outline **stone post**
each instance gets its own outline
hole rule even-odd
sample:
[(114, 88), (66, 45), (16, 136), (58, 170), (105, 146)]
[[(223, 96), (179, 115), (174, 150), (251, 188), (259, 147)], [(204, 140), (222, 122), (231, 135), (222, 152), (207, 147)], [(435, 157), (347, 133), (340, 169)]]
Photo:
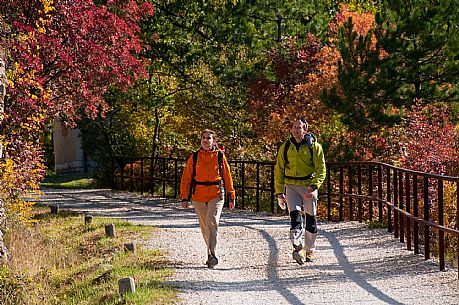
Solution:
[(108, 224), (106, 225), (105, 226), (105, 233), (107, 237), (110, 237), (114, 238), (116, 237), (115, 228), (114, 224)]
[(120, 294), (123, 295), (127, 293), (134, 293), (135, 291), (135, 283), (133, 278), (131, 277), (126, 277), (128, 278), (123, 278), (118, 281), (119, 291)]
[(136, 242), (132, 242), (128, 243), (125, 243), (124, 246), (125, 252), (133, 252), (131, 253), (136, 254), (137, 247), (136, 246)]
[(52, 205), (51, 204), (50, 209), (51, 214), (58, 214), (60, 209), (59, 205)]
[(85, 215), (84, 218), (85, 225), (90, 225), (92, 223), (93, 217), (92, 215)]

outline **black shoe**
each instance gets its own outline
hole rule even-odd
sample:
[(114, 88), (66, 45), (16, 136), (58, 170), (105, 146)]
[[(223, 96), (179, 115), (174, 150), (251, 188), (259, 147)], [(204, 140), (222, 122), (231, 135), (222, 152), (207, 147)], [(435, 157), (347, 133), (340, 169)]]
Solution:
[(207, 263), (208, 268), (213, 268), (218, 264), (218, 260), (215, 255), (209, 255), (208, 259), (206, 265)]

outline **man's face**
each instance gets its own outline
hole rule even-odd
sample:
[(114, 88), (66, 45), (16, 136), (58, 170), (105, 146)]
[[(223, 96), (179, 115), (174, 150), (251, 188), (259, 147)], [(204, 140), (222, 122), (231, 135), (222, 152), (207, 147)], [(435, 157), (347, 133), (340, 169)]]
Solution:
[(295, 121), (291, 129), (291, 132), (293, 136), (296, 140), (300, 140), (303, 139), (307, 132), (307, 125), (304, 123), (298, 120), (296, 121)]

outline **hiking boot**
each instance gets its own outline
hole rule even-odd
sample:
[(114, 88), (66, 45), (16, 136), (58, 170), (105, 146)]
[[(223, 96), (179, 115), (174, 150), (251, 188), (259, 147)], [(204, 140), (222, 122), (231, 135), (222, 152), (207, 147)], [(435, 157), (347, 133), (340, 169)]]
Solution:
[(206, 265), (207, 263), (208, 268), (214, 268), (218, 263), (218, 259), (214, 256), (216, 255), (209, 255), (208, 259)]
[(303, 265), (305, 260), (305, 254), (304, 250), (294, 250), (292, 254), (293, 258), (299, 265)]
[(312, 251), (306, 251), (305, 257), (305, 261), (308, 262), (312, 262), (314, 259), (314, 252)]

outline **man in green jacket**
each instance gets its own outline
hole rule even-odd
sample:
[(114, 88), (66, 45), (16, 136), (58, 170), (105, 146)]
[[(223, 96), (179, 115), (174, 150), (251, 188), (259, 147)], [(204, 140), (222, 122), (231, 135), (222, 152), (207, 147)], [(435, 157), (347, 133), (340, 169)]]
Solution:
[[(293, 258), (298, 264), (302, 265), (306, 261), (312, 261), (314, 256), (315, 247), (315, 243), (317, 235), (317, 208), (318, 190), (324, 181), (326, 174), (326, 167), (324, 155), (322, 147), (316, 140), (314, 136), (308, 132), (308, 125), (305, 119), (301, 118), (294, 121), (291, 131), (292, 136), (279, 148), (275, 170), (275, 191), (278, 198), (279, 205), (283, 210), (287, 204), (291, 220), (290, 237), (294, 250), (293, 253)], [(305, 215), (304, 220), (301, 212), (303, 207)]]

